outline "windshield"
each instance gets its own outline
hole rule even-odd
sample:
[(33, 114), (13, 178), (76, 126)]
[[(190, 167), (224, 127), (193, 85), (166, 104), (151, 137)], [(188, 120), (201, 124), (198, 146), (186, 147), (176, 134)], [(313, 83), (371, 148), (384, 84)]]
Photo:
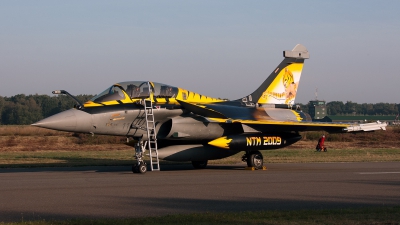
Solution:
[(113, 85), (91, 99), (91, 101), (96, 102), (103, 102), (117, 100), (122, 100), (125, 98), (122, 90), (121, 87), (114, 85)]

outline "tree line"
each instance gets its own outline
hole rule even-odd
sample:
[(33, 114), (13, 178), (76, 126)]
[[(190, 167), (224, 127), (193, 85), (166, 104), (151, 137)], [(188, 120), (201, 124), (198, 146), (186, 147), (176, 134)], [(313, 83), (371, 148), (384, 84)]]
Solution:
[(364, 103), (360, 104), (349, 101), (345, 103), (338, 101), (334, 101), (327, 103), (327, 111), (328, 115), (397, 115), (400, 110), (400, 104), (380, 103), (372, 104)]
[[(77, 103), (70, 96), (60, 95), (53, 96), (43, 95), (28, 95), (20, 94), (10, 97), (4, 97), (0, 96), (0, 125), (26, 125), (34, 123), (42, 119), (71, 108)], [(374, 104), (368, 103), (364, 103), (360, 104), (349, 101), (345, 103), (338, 101), (333, 101), (326, 104), (327, 112), (328, 115), (397, 115), (400, 111), (400, 104), (386, 103), (378, 103)], [(93, 97), (93, 95), (77, 95), (76, 98), (81, 102), (85, 102)], [(308, 112), (310, 102), (309, 104), (298, 104), (304, 112)]]
[[(4, 97), (0, 96), (0, 125), (26, 125), (34, 123), (42, 119), (60, 112), (64, 111), (73, 107), (77, 103), (71, 97), (63, 95), (50, 96), (46, 95), (28, 95), (20, 94), (10, 97)], [(93, 97), (93, 95), (79, 95), (75, 97), (81, 102), (85, 102)]]

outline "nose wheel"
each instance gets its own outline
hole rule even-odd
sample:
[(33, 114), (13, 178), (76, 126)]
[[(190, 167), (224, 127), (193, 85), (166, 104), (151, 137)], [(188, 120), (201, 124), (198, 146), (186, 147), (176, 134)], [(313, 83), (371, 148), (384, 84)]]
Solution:
[(135, 173), (139, 173), (143, 174), (147, 172), (147, 165), (144, 161), (138, 164), (134, 164), (132, 167), (132, 172)]
[(132, 172), (134, 173), (138, 173), (143, 174), (147, 172), (147, 165), (145, 161), (143, 159), (143, 155), (145, 151), (145, 150), (142, 139), (141, 141), (140, 139), (135, 145), (135, 158), (137, 162), (132, 166)]

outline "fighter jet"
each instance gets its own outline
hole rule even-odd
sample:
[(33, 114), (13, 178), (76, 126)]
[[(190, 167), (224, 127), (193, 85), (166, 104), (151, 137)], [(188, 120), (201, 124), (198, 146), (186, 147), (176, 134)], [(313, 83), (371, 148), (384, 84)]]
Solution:
[[(297, 44), (292, 51), (283, 51), (284, 59), (270, 74), (255, 91), (239, 99), (231, 101), (202, 95), (182, 88), (160, 83), (148, 81), (132, 81), (116, 83), (83, 104), (76, 99), (77, 104), (70, 109), (44, 119), (31, 125), (45, 128), (63, 131), (106, 135), (125, 136), (129, 140), (134, 141), (135, 151), (135, 159), (131, 170), (136, 173), (145, 173), (149, 167), (153, 171), (160, 170), (159, 160), (180, 161), (191, 161), (194, 168), (206, 168), (208, 160), (225, 158), (240, 152), (244, 152), (242, 159), (252, 169), (264, 169), (263, 156), (259, 150), (269, 150), (282, 148), (291, 145), (301, 139), (300, 131), (352, 132), (359, 131), (385, 130), (386, 124), (381, 122), (362, 124), (313, 122), (310, 116), (302, 111), (294, 104), (305, 59), (309, 59), (309, 52), (303, 45)], [(54, 94), (65, 94), (74, 97), (65, 90), (53, 91)]]

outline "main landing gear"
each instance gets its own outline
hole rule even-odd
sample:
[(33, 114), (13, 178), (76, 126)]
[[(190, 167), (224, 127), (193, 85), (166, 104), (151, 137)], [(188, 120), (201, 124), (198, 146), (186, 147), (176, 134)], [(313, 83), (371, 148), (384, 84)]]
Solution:
[(264, 169), (263, 164), (263, 158), (262, 154), (258, 151), (249, 151), (251, 152), (246, 152), (242, 157), (242, 161), (247, 163), (247, 166), (253, 168), (257, 170), (260, 169)]

